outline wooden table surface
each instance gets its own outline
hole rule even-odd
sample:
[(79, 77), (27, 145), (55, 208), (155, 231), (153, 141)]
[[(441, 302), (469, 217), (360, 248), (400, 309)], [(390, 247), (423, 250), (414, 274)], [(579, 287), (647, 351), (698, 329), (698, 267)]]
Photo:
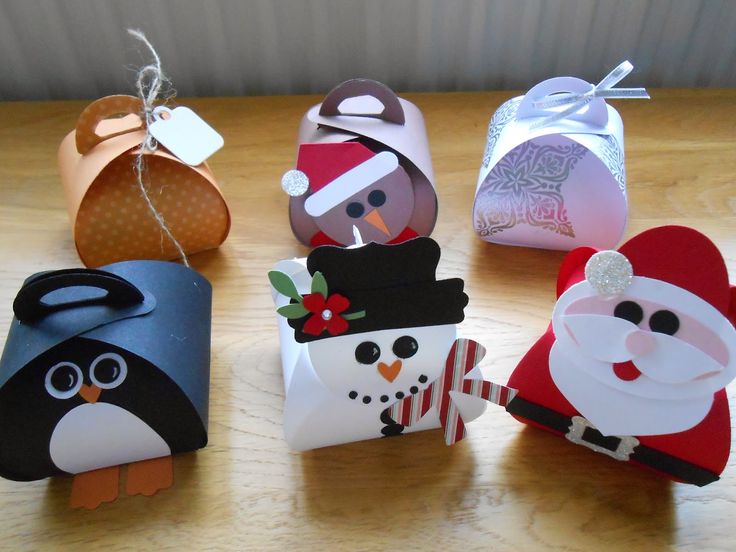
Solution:
[[(283, 391), (276, 323), (265, 272), (278, 260), (308, 253), (289, 232), (286, 195), (280, 189), (280, 175), (294, 165), (296, 128), (302, 115), (318, 96), (179, 100), (192, 107), (224, 135), (226, 147), (209, 160), (232, 210), (233, 224), (229, 238), (220, 249), (193, 256), (190, 263), (214, 285), (210, 439), (208, 448), (175, 458), (175, 485), (151, 498), (125, 496), (92, 512), (68, 509), (71, 478), (24, 483), (0, 480), (0, 549), (88, 546), (143, 549), (386, 549), (585, 550), (734, 549), (733, 521), (736, 517), (736, 456), (719, 482), (704, 488), (675, 484), (518, 423), (498, 407), (471, 424), (468, 440), (447, 449), (437, 430), (301, 453), (289, 452), (282, 434)], [(463, 276), (470, 301), (461, 330), (489, 348), (483, 365), (501, 383), (548, 324), (554, 300), (554, 281), (563, 253), (492, 245), (480, 241), (471, 230), (471, 207), (489, 116), (512, 93), (405, 94), (425, 112), (441, 206), (434, 237), (441, 245), (440, 277)], [(653, 90), (651, 101), (616, 102), (626, 124), (627, 167), (631, 218), (626, 236), (665, 223), (688, 224), (708, 234), (724, 253), (733, 283), (736, 273), (736, 90)], [(56, 149), (86, 102), (0, 103), (0, 335), (6, 335), (14, 297), (24, 278), (36, 271), (81, 266), (73, 245), (56, 164)]]

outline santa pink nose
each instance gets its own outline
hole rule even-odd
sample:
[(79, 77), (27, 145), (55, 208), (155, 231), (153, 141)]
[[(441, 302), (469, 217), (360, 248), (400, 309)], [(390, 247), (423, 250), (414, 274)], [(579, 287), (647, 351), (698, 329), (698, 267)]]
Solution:
[(636, 356), (640, 356), (645, 355), (653, 351), (656, 345), (655, 337), (650, 332), (639, 330), (629, 333), (625, 340), (625, 344), (629, 352)]

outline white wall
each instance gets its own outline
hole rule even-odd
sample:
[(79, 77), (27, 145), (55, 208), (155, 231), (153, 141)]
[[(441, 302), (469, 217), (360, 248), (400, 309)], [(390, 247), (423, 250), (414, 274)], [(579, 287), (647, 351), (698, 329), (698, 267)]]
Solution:
[(141, 27), (156, 47), (180, 96), (281, 94), (323, 92), (347, 77), (364, 76), (380, 79), (399, 91), (523, 88), (551, 75), (571, 74), (595, 81), (626, 57), (636, 65), (636, 71), (624, 85), (695, 87), (705, 86), (736, 87), (736, 0), (174, 0), (0, 0), (0, 99), (92, 98), (111, 93), (132, 93), (133, 68), (142, 62), (140, 50), (125, 32), (125, 27)]

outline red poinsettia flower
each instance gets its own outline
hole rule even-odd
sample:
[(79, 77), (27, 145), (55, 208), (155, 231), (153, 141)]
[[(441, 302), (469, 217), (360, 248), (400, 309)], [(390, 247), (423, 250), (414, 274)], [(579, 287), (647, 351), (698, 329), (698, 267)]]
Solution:
[(350, 301), (345, 297), (337, 293), (330, 295), (327, 299), (320, 293), (312, 293), (303, 296), (303, 305), (309, 312), (313, 313), (303, 326), (303, 332), (315, 336), (319, 335), (326, 329), (330, 335), (335, 336), (344, 333), (348, 328), (348, 322), (340, 314), (350, 307)]

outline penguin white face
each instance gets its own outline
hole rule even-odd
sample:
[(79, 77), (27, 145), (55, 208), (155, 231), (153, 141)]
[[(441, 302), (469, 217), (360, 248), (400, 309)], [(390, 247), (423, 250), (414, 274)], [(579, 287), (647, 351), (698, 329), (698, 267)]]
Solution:
[(456, 324), (383, 330), (322, 339), (308, 343), (308, 351), (315, 372), (328, 389), (337, 396), (368, 406), (383, 409), (407, 395), (419, 392), (433, 382), (443, 370), (447, 355), (457, 335)]

